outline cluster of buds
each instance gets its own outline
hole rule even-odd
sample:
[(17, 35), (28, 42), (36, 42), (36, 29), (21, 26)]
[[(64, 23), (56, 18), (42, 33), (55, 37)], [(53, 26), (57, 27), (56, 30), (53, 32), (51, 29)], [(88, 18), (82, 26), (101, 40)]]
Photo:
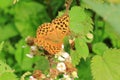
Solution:
[(60, 55), (57, 56), (58, 62), (56, 68), (59, 72), (60, 73), (64, 74), (63, 75), (63, 76), (62, 80), (75, 80), (73, 79), (78, 77), (77, 74), (77, 70), (73, 65), (71, 60), (71, 56), (66, 52), (61, 52)]
[[(59, 79), (62, 80), (75, 80), (73, 79), (78, 77), (77, 74), (77, 69), (73, 66), (71, 58), (72, 57), (68, 54), (70, 53), (65, 52), (64, 49), (64, 45), (62, 45), (62, 49), (61, 52), (57, 53), (54, 55), (53, 56), (51, 60), (51, 57), (49, 61), (50, 65), (55, 65), (54, 67), (50, 67), (49, 72), (46, 76), (41, 70), (35, 70), (32, 75), (33, 76), (30, 76), (29, 80), (54, 80), (58, 78), (58, 76), (62, 75), (63, 77)], [(33, 38), (29, 37), (26, 39), (27, 44), (30, 46), (30, 53), (25, 55), (28, 57), (33, 58), (36, 53), (38, 53), (38, 47), (37, 47), (32, 44), (34, 44), (33, 42)], [(74, 41), (75, 40), (70, 40), (69, 43), (72, 44), (73, 44), (72, 47), (74, 47)]]
[(57, 59), (56, 63), (57, 61), (56, 66), (57, 67), (51, 68), (50, 67), (49, 74), (46, 75), (41, 72), (43, 71), (37, 70), (34, 71), (32, 76), (30, 76), (30, 80), (53, 80), (58, 79), (56, 78), (60, 75), (64, 76), (59, 80), (75, 80), (73, 79), (78, 77), (77, 74), (77, 69), (73, 66), (71, 62), (71, 58), (69, 54), (66, 52), (62, 52), (58, 55), (59, 54), (55, 55), (55, 59), (56, 57)]

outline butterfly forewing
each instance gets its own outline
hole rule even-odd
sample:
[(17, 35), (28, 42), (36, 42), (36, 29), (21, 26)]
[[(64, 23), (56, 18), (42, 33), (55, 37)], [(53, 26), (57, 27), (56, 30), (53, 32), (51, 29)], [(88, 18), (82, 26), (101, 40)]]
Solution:
[(60, 38), (64, 38), (67, 34), (69, 34), (70, 31), (69, 26), (69, 15), (68, 14), (64, 14), (64, 15), (60, 17), (53, 20), (52, 19), (52, 24), (55, 26), (58, 36), (60, 36)]

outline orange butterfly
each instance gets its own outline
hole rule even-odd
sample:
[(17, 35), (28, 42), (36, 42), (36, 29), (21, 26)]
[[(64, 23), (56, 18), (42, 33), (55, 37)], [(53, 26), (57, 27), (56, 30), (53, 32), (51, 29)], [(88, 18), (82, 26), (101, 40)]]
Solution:
[(62, 46), (64, 37), (70, 34), (69, 23), (69, 17), (68, 13), (69, 7), (72, 1), (70, 0), (70, 1), (68, 0), (66, 4), (66, 12), (60, 17), (54, 19), (54, 21), (53, 19), (51, 23), (45, 23), (40, 26), (37, 31), (36, 38), (34, 39), (34, 43), (38, 46), (40, 46), (44, 48), (45, 50), (51, 54), (54, 54), (60, 52), (62, 50)]

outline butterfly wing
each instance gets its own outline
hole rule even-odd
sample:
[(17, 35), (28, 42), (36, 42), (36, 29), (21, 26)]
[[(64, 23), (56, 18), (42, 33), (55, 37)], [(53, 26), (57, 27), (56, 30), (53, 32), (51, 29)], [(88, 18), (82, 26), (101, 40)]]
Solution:
[(37, 35), (34, 41), (36, 45), (41, 46), (47, 51), (51, 54), (57, 53), (58, 52), (62, 49), (62, 45), (64, 37), (70, 33), (69, 24), (69, 17), (68, 12), (70, 5), (72, 1), (70, 0), (71, 1), (67, 1), (66, 6), (66, 12), (60, 17), (53, 20), (52, 21), (51, 23), (47, 23), (43, 24), (39, 27), (37, 31)]
[(51, 54), (54, 54), (60, 52), (62, 49), (62, 43), (57, 43), (50, 41), (46, 41), (45, 44), (46, 45), (42, 47)]
[(43, 24), (39, 27), (37, 31), (37, 35), (35, 39), (34, 38), (34, 43), (37, 45), (42, 47), (51, 54), (53, 54), (59, 52), (62, 48), (62, 43), (58, 41), (57, 42), (57, 37), (56, 33), (55, 28), (51, 23), (46, 23), (44, 24)]
[(37, 30), (36, 37), (34, 41), (35, 44), (39, 46), (43, 46), (42, 47), (44, 46), (46, 36), (48, 36), (48, 32), (52, 32), (53, 30), (53, 29), (50, 23), (45, 23), (40, 26), (39, 27)]
[(63, 15), (62, 16), (57, 18), (53, 20), (52, 19), (52, 23), (55, 27), (57, 36), (58, 36), (58, 39), (62, 39), (63, 40), (65, 36), (70, 34), (69, 23), (69, 15), (67, 13)]

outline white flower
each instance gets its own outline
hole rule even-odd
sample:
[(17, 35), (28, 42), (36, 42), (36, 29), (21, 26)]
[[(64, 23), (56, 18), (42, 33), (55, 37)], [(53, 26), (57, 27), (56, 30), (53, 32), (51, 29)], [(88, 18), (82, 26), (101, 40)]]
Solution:
[(64, 74), (63, 77), (65, 78), (69, 78), (70, 76), (66, 74)]
[(70, 78), (65, 78), (65, 80), (73, 80), (73, 79), (69, 77)]
[(61, 56), (65, 58), (66, 59), (70, 57), (68, 53), (66, 52), (62, 52)]
[(58, 59), (60, 61), (65, 61), (65, 59), (63, 57), (59, 56)]
[(64, 74), (63, 77), (64, 80), (74, 80), (68, 75)]
[(75, 71), (73, 71), (72, 74), (73, 78), (78, 78), (77, 72)]
[(65, 60), (71, 62), (71, 58), (69, 54), (67, 52), (63, 52), (61, 55)]
[(32, 76), (31, 77), (30, 75), (29, 80), (38, 80)]
[(31, 52), (30, 54), (26, 54), (27, 57), (32, 58), (33, 58), (33, 54)]
[(58, 58), (59, 61), (67, 61), (71, 62), (71, 58), (69, 54), (66, 52), (61, 52), (58, 56), (57, 54), (55, 58)]
[(61, 62), (57, 64), (57, 70), (61, 72), (65, 72), (66, 68), (65, 63)]

